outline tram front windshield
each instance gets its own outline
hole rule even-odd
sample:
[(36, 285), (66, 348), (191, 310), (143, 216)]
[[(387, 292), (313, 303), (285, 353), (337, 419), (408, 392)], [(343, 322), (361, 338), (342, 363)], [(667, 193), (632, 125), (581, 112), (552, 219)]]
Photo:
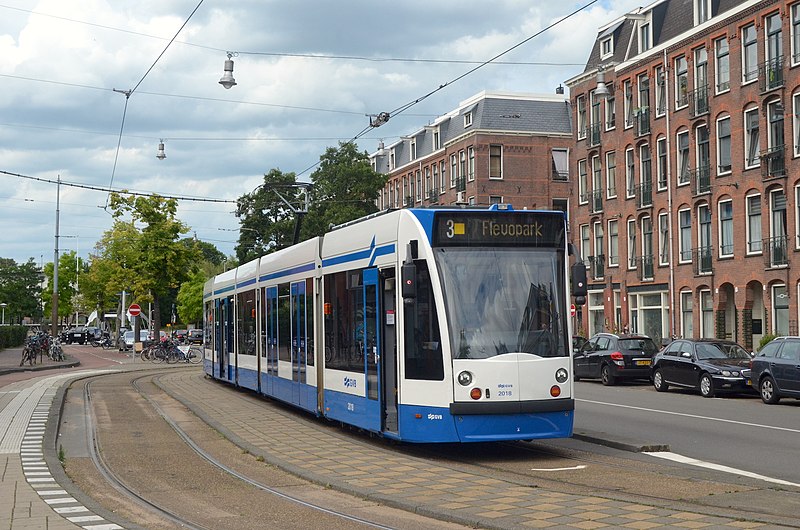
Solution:
[(454, 358), (483, 359), (508, 353), (526, 353), (541, 357), (568, 356), (567, 327), (565, 318), (566, 286), (564, 267), (564, 254), (553, 249), (517, 248), (473, 248), (436, 248), (435, 255), (443, 288), (452, 353)]

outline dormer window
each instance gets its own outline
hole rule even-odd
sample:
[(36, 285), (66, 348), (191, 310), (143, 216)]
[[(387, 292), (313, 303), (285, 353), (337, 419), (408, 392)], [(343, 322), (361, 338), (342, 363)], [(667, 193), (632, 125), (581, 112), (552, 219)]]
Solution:
[(417, 147), (416, 138), (414, 138), (410, 140), (410, 159), (414, 161), (417, 157)]
[(695, 26), (701, 24), (705, 22), (711, 18), (711, 0), (693, 0), (694, 6), (694, 12)]
[(613, 55), (613, 36), (609, 36), (608, 38), (601, 40), (600, 47), (601, 59), (605, 59)]
[(389, 160), (389, 169), (390, 171), (395, 169), (396, 167), (396, 152), (394, 147), (390, 149)]
[(652, 47), (651, 42), (651, 38), (650, 29), (651, 27), (649, 23), (642, 23), (639, 28), (640, 40), (640, 53), (648, 50)]
[(468, 112), (464, 114), (464, 126), (465, 128), (471, 126), (473, 122), (473, 114), (472, 112)]

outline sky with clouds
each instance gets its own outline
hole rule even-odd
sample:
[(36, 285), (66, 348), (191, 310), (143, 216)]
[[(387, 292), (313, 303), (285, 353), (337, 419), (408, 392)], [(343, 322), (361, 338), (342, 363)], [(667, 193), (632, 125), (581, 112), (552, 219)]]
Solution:
[[(86, 188), (110, 188), (230, 201), (260, 185), (263, 174), (274, 168), (308, 179), (325, 148), (351, 139), (369, 124), (368, 115), (394, 110), (431, 92), (590, 2), (547, 2), (539, 0), (454, 0), (387, 2), (366, 1), (204, 0), (172, 44), (168, 44), (197, 6), (199, 0), (0, 0), (0, 172), (0, 257), (49, 263), (54, 257), (57, 186), (55, 180), (84, 187), (60, 186), (60, 247), (87, 257), (112, 220), (104, 208), (108, 194)], [(483, 90), (551, 94), (560, 83), (582, 71), (599, 26), (643, 4), (632, 0), (601, 0), (515, 49), (502, 58), (449, 85), (358, 139), (359, 149), (374, 152), (380, 139), (389, 143), (457, 107), (460, 102)], [(216, 245), (223, 253), (232, 254), (238, 234), (233, 202), (180, 201), (179, 215), (197, 238)], [(238, 84), (228, 91), (218, 84), (228, 52), (236, 52), (234, 76)], [(165, 142), (165, 160), (155, 158), (160, 139)]]

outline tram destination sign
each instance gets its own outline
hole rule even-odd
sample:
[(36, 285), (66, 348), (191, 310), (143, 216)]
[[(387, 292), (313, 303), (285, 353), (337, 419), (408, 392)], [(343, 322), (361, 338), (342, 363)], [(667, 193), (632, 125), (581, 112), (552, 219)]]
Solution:
[(565, 243), (565, 223), (563, 215), (559, 213), (519, 211), (441, 211), (435, 213), (433, 227), (433, 246), (520, 246), (547, 247), (563, 247)]

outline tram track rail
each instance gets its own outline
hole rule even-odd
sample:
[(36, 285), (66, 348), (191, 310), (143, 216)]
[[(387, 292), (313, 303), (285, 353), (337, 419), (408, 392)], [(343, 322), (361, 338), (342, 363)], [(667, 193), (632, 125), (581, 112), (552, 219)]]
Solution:
[[(155, 374), (147, 374), (131, 379), (131, 386), (175, 433), (192, 452), (217, 469), (230, 476), (263, 492), (273, 495), (293, 504), (366, 527), (384, 530), (391, 530), (395, 528), (368, 519), (352, 515), (317, 504), (286, 493), (245, 475), (220, 461), (194, 441), (188, 433), (178, 425), (158, 403), (142, 389), (142, 381), (154, 379)], [(91, 460), (101, 475), (117, 492), (179, 527), (194, 530), (213, 530), (214, 527), (205, 526), (190, 519), (154, 500), (128, 483), (113, 470), (103, 457), (101, 444), (97, 431), (97, 424), (93, 401), (92, 385), (97, 378), (93, 378), (84, 382), (83, 387), (87, 442)]]

